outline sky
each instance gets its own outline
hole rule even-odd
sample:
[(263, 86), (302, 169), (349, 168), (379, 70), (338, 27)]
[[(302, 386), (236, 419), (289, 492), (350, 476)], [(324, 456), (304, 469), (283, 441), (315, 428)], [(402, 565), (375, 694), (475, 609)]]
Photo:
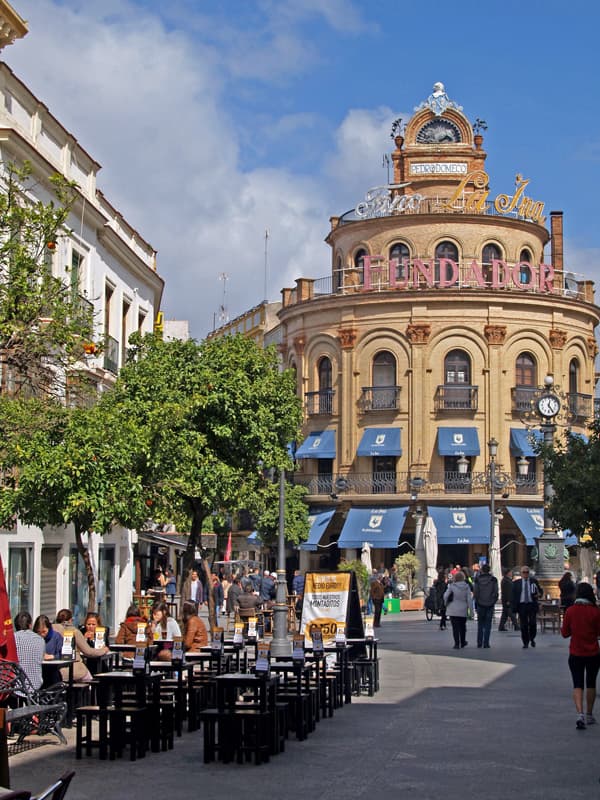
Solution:
[(530, 179), (527, 196), (545, 202), (545, 212), (564, 210), (566, 268), (600, 282), (600, 218), (594, 191), (600, 184), (600, 104), (597, 30), (600, 23), (600, 7), (588, 0), (473, 1), (457, 3), (408, 3), (394, 0), (10, 0), (29, 25), (29, 35), (2, 51), (4, 60), (101, 166), (97, 186), (158, 253), (158, 269), (166, 283), (162, 306), (166, 319), (188, 319), (193, 337), (201, 339), (227, 316), (230, 320), (266, 299), (273, 301), (300, 276), (318, 278), (330, 274), (329, 218), (353, 208), (369, 188), (387, 182), (383, 156), (394, 149), (389, 130), (397, 117), (407, 120), (440, 80), (471, 121), (478, 117), (487, 121), (484, 145), (492, 195), (513, 192), (516, 173)]

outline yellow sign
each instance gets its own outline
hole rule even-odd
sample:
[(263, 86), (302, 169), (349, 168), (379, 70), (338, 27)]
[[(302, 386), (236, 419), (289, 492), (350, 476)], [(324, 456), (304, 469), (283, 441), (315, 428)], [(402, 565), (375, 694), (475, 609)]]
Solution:
[(301, 628), (308, 643), (312, 640), (311, 630), (316, 627), (321, 631), (324, 643), (329, 644), (335, 640), (338, 626), (345, 626), (347, 617), (350, 582), (351, 578), (350, 573), (308, 573), (305, 579), (304, 596)]
[[(543, 225), (546, 219), (543, 215), (544, 203), (527, 197), (524, 193), (526, 188), (530, 181), (518, 173), (515, 180), (515, 191), (514, 195), (500, 194), (493, 200), (494, 207), (498, 214), (504, 215), (513, 214), (521, 218)], [(477, 170), (465, 176), (458, 185), (454, 193), (443, 206), (445, 210), (454, 211), (456, 203), (464, 202), (465, 213), (484, 213), (490, 192), (488, 188), (489, 178), (488, 174), (482, 170)], [(466, 191), (469, 184), (473, 184), (475, 191), (471, 192)]]

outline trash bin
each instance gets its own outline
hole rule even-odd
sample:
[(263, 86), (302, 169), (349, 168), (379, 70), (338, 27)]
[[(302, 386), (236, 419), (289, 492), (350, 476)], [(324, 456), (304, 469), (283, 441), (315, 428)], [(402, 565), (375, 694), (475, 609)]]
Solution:
[(385, 607), (388, 613), (400, 613), (400, 598), (391, 598), (387, 597), (385, 601)]

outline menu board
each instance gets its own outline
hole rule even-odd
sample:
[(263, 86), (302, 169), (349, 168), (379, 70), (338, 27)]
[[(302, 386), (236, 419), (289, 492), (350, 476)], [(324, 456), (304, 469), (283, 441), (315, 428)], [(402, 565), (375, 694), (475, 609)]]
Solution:
[(238, 623), (236, 622), (234, 626), (233, 644), (236, 646), (243, 646), (243, 623)]
[(147, 659), (147, 650), (146, 645), (136, 645), (134, 658), (133, 663), (133, 669), (137, 671), (146, 669)]
[(64, 628), (63, 633), (63, 643), (62, 647), (61, 654), (63, 658), (73, 658), (74, 654), (74, 642), (75, 632), (73, 628)]
[(146, 642), (146, 634), (147, 622), (137, 622), (136, 638), (136, 642)]
[(97, 627), (95, 631), (94, 642), (94, 648), (101, 648), (105, 646), (105, 637), (106, 629), (103, 627)]
[(183, 636), (174, 636), (173, 640), (172, 659), (174, 661), (182, 661), (184, 656), (183, 647)]
[(313, 653), (317, 654), (321, 654), (324, 652), (324, 648), (323, 637), (321, 629), (316, 625), (310, 632), (312, 643)]
[(270, 645), (266, 642), (260, 642), (257, 647), (257, 652), (255, 666), (255, 674), (265, 674), (269, 672), (270, 666)]
[(336, 646), (342, 647), (346, 645), (346, 627), (345, 623), (338, 623), (336, 632), (335, 636), (335, 640)]
[(300, 662), (304, 663), (305, 657), (304, 641), (304, 637), (300, 634), (295, 634), (293, 638), (293, 643), (292, 658), (294, 662)]
[(220, 627), (216, 627), (211, 629), (211, 648), (213, 652), (221, 652), (223, 649), (223, 645), (224, 629)]
[(371, 615), (365, 617), (365, 638), (370, 639), (374, 638), (374, 617)]
[(257, 617), (250, 617), (248, 620), (248, 630), (247, 635), (249, 639), (257, 639)]
[(301, 626), (307, 640), (311, 640), (311, 631), (318, 627), (322, 634), (322, 638), (325, 644), (334, 643), (338, 624), (346, 624), (351, 573), (345, 572), (327, 574), (315, 573), (306, 573)]

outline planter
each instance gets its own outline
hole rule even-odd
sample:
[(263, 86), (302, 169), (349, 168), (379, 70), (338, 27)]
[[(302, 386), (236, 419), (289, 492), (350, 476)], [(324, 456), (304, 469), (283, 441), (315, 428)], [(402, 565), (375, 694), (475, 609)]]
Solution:
[(419, 611), (423, 609), (423, 597), (419, 598), (407, 599), (401, 599), (400, 603), (400, 607), (401, 611)]

